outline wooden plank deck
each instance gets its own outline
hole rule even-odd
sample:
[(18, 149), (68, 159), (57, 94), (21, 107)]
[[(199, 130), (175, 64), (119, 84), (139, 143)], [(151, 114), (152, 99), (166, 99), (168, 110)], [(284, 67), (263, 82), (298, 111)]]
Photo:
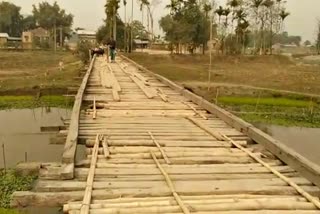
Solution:
[[(86, 87), (78, 103), (82, 103), (82, 109), (78, 117), (71, 118), (66, 147), (61, 164), (46, 164), (41, 167), (39, 180), (36, 185), (34, 191), (13, 193), (12, 206), (63, 206), (63, 211), (70, 214), (83, 213), (97, 214), (102, 213), (171, 213), (268, 214), (320, 214), (320, 204), (318, 200), (320, 189), (315, 185), (320, 183), (319, 176), (320, 170), (305, 159), (258, 130), (223, 110), (218, 108), (160, 76), (152, 74), (145, 69), (124, 58), (118, 59), (117, 63), (108, 64), (101, 58), (96, 58), (87, 74)], [(86, 145), (86, 158), (75, 163), (75, 149), (80, 138)], [(261, 145), (253, 143), (250, 137), (268, 148), (274, 155), (267, 151)], [(70, 142), (70, 135), (77, 139)], [(280, 160), (288, 161), (289, 166)], [(75, 111), (81, 108), (75, 106)]]

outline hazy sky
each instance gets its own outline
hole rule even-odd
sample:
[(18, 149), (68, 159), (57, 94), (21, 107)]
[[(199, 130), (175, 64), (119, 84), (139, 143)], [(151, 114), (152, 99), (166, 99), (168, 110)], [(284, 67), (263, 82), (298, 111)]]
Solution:
[[(290, 34), (303, 36), (303, 39), (315, 40), (316, 30), (316, 21), (318, 17), (320, 20), (320, 0), (287, 0), (287, 7), (291, 14), (287, 19), (285, 25), (286, 29)], [(102, 24), (102, 20), (105, 18), (104, 9), (105, 0), (56, 0), (60, 5), (75, 16), (74, 21), (74, 27), (83, 27), (91, 30), (95, 30)], [(160, 32), (158, 24), (158, 19), (169, 11), (163, 7), (171, 0), (155, 0), (161, 3), (154, 9), (155, 25), (155, 32)], [(45, 0), (6, 0), (22, 7), (22, 14), (30, 14), (32, 9), (32, 5), (43, 1)], [(141, 13), (138, 5), (137, 0), (133, 0), (134, 4), (134, 19), (137, 19), (141, 20)], [(127, 0), (127, 18), (131, 17), (131, 1)], [(121, 0), (121, 7), (119, 11), (120, 16), (124, 18), (124, 8)], [(226, 0), (217, 0), (219, 4), (224, 4)], [(46, 0), (51, 3), (55, 0)]]

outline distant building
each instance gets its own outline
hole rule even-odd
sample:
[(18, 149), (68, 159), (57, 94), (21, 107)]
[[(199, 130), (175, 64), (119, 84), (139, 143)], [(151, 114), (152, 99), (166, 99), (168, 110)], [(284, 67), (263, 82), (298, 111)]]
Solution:
[(6, 46), (6, 45), (8, 41), (9, 35), (6, 33), (0, 33), (0, 47)]
[(149, 47), (149, 42), (150, 44), (149, 40), (135, 39), (133, 40), (135, 45), (137, 49), (142, 49), (142, 48), (144, 49)]
[(48, 44), (50, 40), (50, 32), (40, 27), (29, 31), (26, 31), (22, 33), (22, 38), (23, 48), (25, 48), (30, 49), (35, 47), (40, 46), (45, 43), (47, 43)]
[(68, 47), (69, 49), (74, 51), (75, 49), (76, 51), (77, 47), (79, 41), (79, 37), (77, 33), (76, 32), (72, 32), (71, 37), (65, 41), (65, 43)]
[(88, 41), (92, 43), (92, 44), (96, 44), (97, 43), (96, 38), (96, 33), (95, 31), (83, 30), (78, 30), (77, 32), (76, 30), (77, 37), (78, 35), (78, 40), (81, 41)]

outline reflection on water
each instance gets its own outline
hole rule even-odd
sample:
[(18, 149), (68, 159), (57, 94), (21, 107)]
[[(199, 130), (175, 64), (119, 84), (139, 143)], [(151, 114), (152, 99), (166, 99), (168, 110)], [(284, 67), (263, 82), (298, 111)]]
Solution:
[[(7, 167), (14, 167), (18, 162), (25, 161), (26, 158), (29, 162), (33, 161), (50, 162), (55, 161), (59, 161), (61, 157), (63, 146), (59, 145), (49, 145), (50, 136), (55, 135), (48, 133), (40, 133), (40, 126), (50, 126), (63, 125), (60, 117), (69, 117), (70, 113), (70, 110), (57, 108), (38, 108), (36, 109), (28, 109), (0, 111), (0, 145), (5, 144), (5, 154)], [(3, 162), (2, 148), (1, 146), (0, 163), (0, 168), (4, 167)]]
[(320, 165), (320, 157), (319, 153), (320, 149), (320, 129), (312, 128), (289, 127), (285, 127), (272, 125), (264, 125), (258, 124), (256, 126), (276, 139), (282, 142), (299, 153), (303, 156), (317, 164)]

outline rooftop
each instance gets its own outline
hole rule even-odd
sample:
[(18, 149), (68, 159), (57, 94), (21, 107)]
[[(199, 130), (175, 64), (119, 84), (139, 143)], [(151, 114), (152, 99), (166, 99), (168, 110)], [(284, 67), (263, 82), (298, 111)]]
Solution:
[(0, 33), (0, 38), (9, 38), (9, 35), (6, 33)]

